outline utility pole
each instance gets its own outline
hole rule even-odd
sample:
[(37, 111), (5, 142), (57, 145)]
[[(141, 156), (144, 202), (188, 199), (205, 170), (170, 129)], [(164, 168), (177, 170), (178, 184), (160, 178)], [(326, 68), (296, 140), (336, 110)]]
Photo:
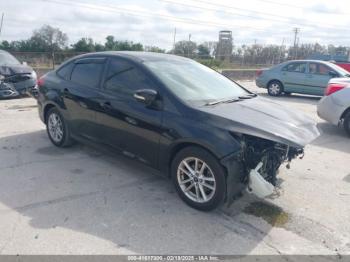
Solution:
[(190, 57), (190, 50), (191, 38), (191, 34), (189, 34), (189, 38), (188, 47), (188, 57)]
[(173, 54), (175, 54), (175, 50), (176, 38), (176, 26), (174, 30), (173, 43)]
[(282, 54), (282, 51), (284, 46), (285, 38), (283, 38), (282, 43), (280, 49), (278, 60), (278, 63), (280, 63)]
[(4, 13), (2, 13), (1, 21), (0, 26), (0, 37), (1, 35), (3, 25)]
[(294, 57), (296, 60), (297, 56), (297, 37), (300, 31), (300, 28), (295, 27), (293, 30), (294, 34)]

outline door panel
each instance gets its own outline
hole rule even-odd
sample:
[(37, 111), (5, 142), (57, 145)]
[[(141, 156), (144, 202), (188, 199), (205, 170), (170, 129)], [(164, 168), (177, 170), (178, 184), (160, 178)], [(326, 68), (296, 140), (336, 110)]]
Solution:
[(100, 108), (97, 114), (97, 120), (102, 129), (100, 129), (100, 135), (105, 144), (111, 145), (127, 154), (135, 156), (140, 160), (152, 166), (157, 166), (162, 117), (162, 111), (150, 108), (134, 99), (133, 95), (136, 90), (141, 89), (153, 89), (158, 91), (157, 87), (142, 70), (135, 65), (128, 62), (122, 59), (113, 58), (109, 63), (104, 83), (103, 98), (99, 100)]
[(323, 64), (314, 62), (316, 63), (309, 63), (308, 68), (308, 73), (306, 79), (307, 90), (308, 94), (317, 95), (323, 95), (328, 83), (331, 78), (330, 74), (328, 73), (333, 70), (332, 69)]
[(100, 94), (99, 90), (101, 77), (104, 67), (104, 60), (89, 61), (83, 60), (85, 62), (77, 61), (73, 67), (69, 80), (62, 91), (63, 100), (69, 114), (69, 123), (74, 134), (88, 138), (93, 139), (96, 137), (96, 110), (98, 110), (98, 98)]
[(306, 69), (306, 63), (302, 62), (292, 62), (283, 67), (281, 73), (281, 79), (284, 86), (284, 90), (287, 92), (303, 93), (305, 92), (306, 74), (305, 75)]

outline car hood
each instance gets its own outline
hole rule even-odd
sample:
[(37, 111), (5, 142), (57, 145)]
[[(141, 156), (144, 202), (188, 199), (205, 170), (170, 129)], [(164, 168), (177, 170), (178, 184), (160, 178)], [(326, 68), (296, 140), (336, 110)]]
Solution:
[(202, 111), (228, 120), (228, 129), (236, 133), (246, 134), (259, 137), (281, 143), (296, 147), (304, 147), (320, 135), (316, 125), (316, 122), (302, 113), (295, 110), (291, 110), (286, 107), (274, 102), (271, 100), (259, 97), (255, 98), (253, 98), (230, 103), (223, 103), (212, 106), (206, 106), (198, 108)]
[(0, 66), (0, 75), (9, 76), (19, 74), (31, 74), (33, 70), (31, 67), (23, 65), (2, 65), (4, 66)]

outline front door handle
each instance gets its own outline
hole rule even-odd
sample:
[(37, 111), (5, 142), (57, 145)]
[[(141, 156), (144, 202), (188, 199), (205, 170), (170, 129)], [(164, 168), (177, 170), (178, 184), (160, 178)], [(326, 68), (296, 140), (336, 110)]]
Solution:
[(110, 102), (103, 102), (105, 103), (101, 103), (101, 107), (105, 110), (111, 110), (112, 108), (112, 106)]

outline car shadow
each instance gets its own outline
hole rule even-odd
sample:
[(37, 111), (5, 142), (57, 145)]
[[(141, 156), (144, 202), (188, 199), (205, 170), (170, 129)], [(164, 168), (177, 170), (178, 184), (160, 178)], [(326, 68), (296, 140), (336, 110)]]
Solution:
[(300, 104), (306, 104), (317, 105), (317, 104), (321, 98), (322, 97), (316, 96), (306, 95), (296, 94), (286, 95), (282, 95), (277, 97), (273, 97), (269, 95), (265, 92), (261, 93), (258, 93), (260, 96), (274, 100), (279, 101), (295, 103)]
[(317, 126), (321, 134), (320, 135), (317, 139), (312, 142), (312, 145), (325, 148), (350, 154), (350, 138), (346, 133), (343, 127), (341, 126), (335, 126), (327, 122), (318, 122)]
[[(274, 225), (260, 221), (254, 210), (254, 205), (246, 209), (254, 199), (246, 195), (231, 205), (212, 212), (200, 212), (189, 207), (180, 200), (169, 180), (159, 175), (157, 171), (122, 155), (113, 154), (94, 148), (78, 144), (70, 148), (58, 148), (51, 145), (44, 130), (0, 138), (0, 150), (2, 157), (0, 161), (0, 201), (3, 205), (0, 214), (4, 218), (15, 212), (26, 218), (32, 229), (25, 234), (31, 234), (26, 245), (33, 246), (41, 239), (43, 231), (37, 229), (44, 229), (46, 239), (63, 229), (67, 229), (82, 233), (108, 241), (118, 253), (165, 254), (248, 254), (259, 245), (273, 253), (277, 252), (264, 244), (263, 240)], [(68, 248), (78, 246), (73, 243), (67, 246), (67, 252), (79, 252)], [(280, 216), (278, 207), (276, 212), (269, 215)], [(69, 234), (63, 242), (69, 241)], [(270, 221), (276, 221), (272, 216)], [(93, 247), (90, 252), (94, 253)]]

